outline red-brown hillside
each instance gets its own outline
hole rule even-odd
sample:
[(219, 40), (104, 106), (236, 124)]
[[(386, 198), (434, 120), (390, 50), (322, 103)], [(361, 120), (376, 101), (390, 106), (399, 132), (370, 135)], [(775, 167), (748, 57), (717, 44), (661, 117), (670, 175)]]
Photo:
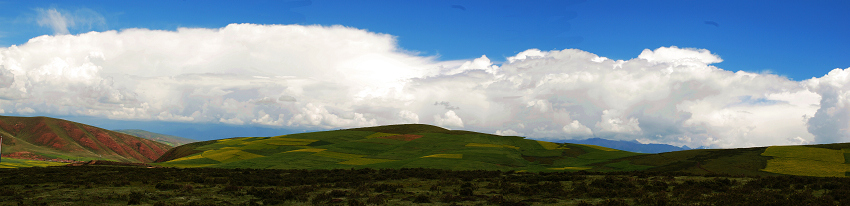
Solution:
[(110, 159), (115, 161), (132, 162), (152, 162), (172, 147), (167, 145), (146, 139), (70, 121), (45, 117), (22, 117), (0, 116), (0, 134), (3, 138), (3, 153), (7, 154), (15, 152), (30, 152), (50, 156), (85, 159)]

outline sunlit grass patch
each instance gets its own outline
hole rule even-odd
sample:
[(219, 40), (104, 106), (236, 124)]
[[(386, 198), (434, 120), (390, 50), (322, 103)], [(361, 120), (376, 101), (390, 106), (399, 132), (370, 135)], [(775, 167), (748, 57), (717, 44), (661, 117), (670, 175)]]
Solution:
[(809, 147), (801, 146), (771, 146), (766, 149), (762, 156), (770, 156), (777, 157), (794, 158), (805, 159), (819, 161), (838, 163), (845, 163), (844, 155), (844, 151), (840, 150), (834, 150), (830, 149)]
[(384, 137), (391, 136), (399, 135), (400, 134), (384, 133), (380, 132), (376, 132), (376, 133), (370, 135), (365, 137), (365, 138), (369, 139), (374, 138)]
[(218, 150), (213, 150), (207, 151), (202, 154), (203, 157), (218, 161), (223, 163), (236, 161), (256, 158), (264, 156), (243, 151), (236, 149), (222, 149)]
[(354, 158), (356, 159), (351, 159), (346, 161), (340, 162), (339, 163), (339, 164), (352, 165), (366, 165), (379, 163), (395, 161), (397, 160), (381, 159), (361, 158)]
[(595, 149), (606, 151), (620, 151), (615, 149), (604, 147), (603, 147), (595, 145), (581, 144), (577, 144), (580, 145), (588, 147)]
[(244, 146), (240, 147), (238, 147), (242, 150), (272, 150), (276, 149), (281, 146), (280, 145), (266, 144), (244, 144)]
[(515, 146), (509, 145), (488, 144), (483, 143), (469, 143), (464, 146), (469, 147), (484, 147), (501, 148), (505, 148), (520, 149), (520, 148)]
[(563, 149), (569, 149), (568, 147), (564, 147), (556, 143), (543, 141), (535, 141), (537, 142), (543, 147), (548, 150)]
[(432, 155), (424, 156), (421, 158), (446, 158), (461, 159), (463, 156), (463, 154), (434, 154)]
[(172, 160), (171, 160), (167, 162), (172, 162), (183, 161), (196, 159), (205, 158), (200, 154), (195, 154), (197, 155), (188, 156)]
[(761, 170), (763, 171), (782, 174), (825, 177), (845, 177), (846, 172), (850, 171), (850, 165), (839, 163), (823, 161), (814, 161), (809, 159), (793, 158), (777, 158), (768, 160), (766, 168)]
[(315, 153), (320, 152), (327, 150), (328, 149), (312, 148), (304, 148), (306, 149), (302, 149), (287, 151), (283, 153), (298, 152), (311, 152)]
[(56, 166), (60, 166), (68, 164), (66, 163), (52, 162), (48, 161), (28, 160), (17, 159), (7, 158), (2, 158), (2, 160), (0, 163), (0, 168), (10, 168), (33, 167), (39, 167)]
[(323, 151), (312, 154), (316, 156), (335, 158), (340, 159), (350, 160), (364, 157), (365, 155), (350, 154), (344, 153), (335, 152), (327, 151)]
[(845, 155), (843, 150), (837, 150), (800, 146), (770, 146), (760, 155), (774, 157), (774, 159), (768, 160), (766, 168), (761, 170), (763, 171), (784, 174), (809, 176), (830, 177), (845, 177), (846, 172), (850, 172), (850, 165), (845, 164)]
[(584, 170), (591, 169), (591, 167), (563, 167), (561, 168), (549, 168), (547, 169), (554, 170)]
[(241, 137), (237, 138), (232, 138), (217, 140), (217, 143), (215, 144), (232, 145), (237, 145), (245, 143), (245, 139), (246, 140), (253, 138), (254, 137)]

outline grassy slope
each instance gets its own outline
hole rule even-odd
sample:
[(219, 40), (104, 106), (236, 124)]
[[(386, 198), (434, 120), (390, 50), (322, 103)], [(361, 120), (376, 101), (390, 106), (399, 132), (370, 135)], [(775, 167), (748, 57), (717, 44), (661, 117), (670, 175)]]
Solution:
[(31, 160), (27, 160), (8, 158), (4, 157), (0, 162), (0, 168), (11, 168), (34, 167), (58, 166), (66, 165), (66, 163), (62, 163), (46, 161)]
[[(783, 146), (748, 148), (691, 150), (652, 154), (631, 153), (592, 145), (560, 144), (530, 140), (521, 137), (501, 136), (465, 131), (456, 131), (428, 125), (411, 124), (298, 134), (275, 137), (251, 137), (201, 142), (175, 148), (158, 160), (163, 166), (188, 167), (327, 169), (344, 168), (413, 168), (418, 167), (463, 170), (478, 170), (575, 171), (579, 170), (598, 171), (631, 171), (640, 170), (660, 172), (682, 172), (696, 174), (722, 174), (760, 176), (780, 175), (827, 176), (845, 177), (850, 168), (850, 143), (796, 146)], [(415, 134), (423, 137), (410, 141), (379, 138), (391, 136), (396, 134)]]
[(126, 134), (111, 131), (79, 123), (59, 119), (44, 117), (20, 117), (0, 116), (0, 133), (3, 137), (3, 154), (27, 151), (50, 158), (56, 158), (78, 160), (102, 159), (125, 162), (151, 162), (172, 147), (164, 144)]
[(112, 130), (114, 131), (131, 135), (139, 137), (156, 141), (173, 147), (190, 143), (197, 142), (197, 140), (191, 139), (175, 136), (156, 133), (143, 130), (133, 129), (125, 129), (123, 130)]
[(615, 171), (628, 169), (667, 172), (684, 172), (696, 174), (722, 174), (759, 176), (784, 174), (789, 175), (830, 177), (845, 177), (850, 170), (850, 162), (846, 157), (850, 157), (850, 144), (845, 143), (837, 144), (758, 147), (754, 148), (720, 149), (691, 150), (633, 156), (594, 164), (595, 168), (601, 171)]
[[(593, 146), (542, 142), (511, 136), (501, 136), (465, 131), (450, 130), (428, 125), (410, 124), (297, 134), (273, 137), (244, 137), (193, 143), (177, 147), (169, 151), (156, 161), (164, 166), (187, 167), (256, 168), (321, 169), (352, 168), (415, 168), (419, 167), (461, 170), (491, 170), (570, 171), (592, 169), (591, 164), (640, 154)], [(403, 138), (419, 138), (407, 141)], [(404, 136), (393, 136), (400, 134), (411, 134)]]

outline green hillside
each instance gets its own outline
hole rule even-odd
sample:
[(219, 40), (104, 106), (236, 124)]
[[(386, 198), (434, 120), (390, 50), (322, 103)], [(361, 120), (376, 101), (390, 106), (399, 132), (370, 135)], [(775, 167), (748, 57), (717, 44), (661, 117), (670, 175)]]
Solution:
[[(258, 168), (295, 169), (395, 168), (431, 168), (461, 170), (514, 170), (537, 171), (573, 171), (594, 169), (593, 164), (641, 154), (590, 145), (560, 144), (526, 139), (522, 137), (493, 135), (467, 131), (449, 130), (435, 126), (416, 124), (408, 124), (307, 133), (270, 137), (243, 137), (192, 143), (173, 148), (156, 161), (162, 166), (181, 167)], [(642, 169), (647, 166), (619, 163), (624, 169)]]
[(754, 148), (689, 150), (654, 154), (633, 153), (592, 145), (544, 142), (513, 136), (501, 136), (467, 131), (451, 130), (429, 125), (407, 124), (307, 133), (270, 137), (243, 137), (191, 143), (171, 149), (157, 160), (158, 164), (169, 167), (265, 168), (290, 169), (402, 168), (430, 168), (460, 170), (572, 171), (593, 171), (608, 172), (627, 171), (678, 172), (694, 174), (710, 174), (760, 176), (789, 175), (835, 177), (845, 177), (850, 170), (847, 158), (850, 154), (850, 143), (817, 145), (760, 147)]
[(646, 165), (645, 171), (666, 172), (682, 172), (694, 174), (717, 174), (754, 176), (787, 175), (828, 177), (846, 177), (850, 169), (850, 161), (846, 158), (850, 156), (850, 143), (839, 143), (835, 144), (757, 147), (751, 148), (691, 150), (635, 156), (593, 164), (595, 171), (617, 171), (623, 169), (618, 165), (627, 163), (637, 165)]

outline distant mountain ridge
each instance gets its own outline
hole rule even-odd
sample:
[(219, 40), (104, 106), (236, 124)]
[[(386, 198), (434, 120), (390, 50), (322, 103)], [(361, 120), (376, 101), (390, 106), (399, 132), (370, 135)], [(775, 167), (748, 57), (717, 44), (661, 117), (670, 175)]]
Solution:
[(555, 141), (559, 143), (586, 144), (606, 147), (621, 150), (640, 153), (652, 153), (652, 154), (668, 152), (687, 150), (696, 149), (708, 149), (704, 147), (696, 148), (690, 148), (686, 146), (680, 147), (670, 145), (666, 144), (645, 144), (635, 141), (630, 141), (610, 140), (599, 138), (588, 138), (590, 139), (578, 140), (565, 140)]
[(22, 117), (0, 116), (0, 135), (2, 135), (3, 154), (10, 155), (14, 153), (28, 152), (49, 158), (53, 158), (77, 160), (91, 160), (95, 159), (128, 162), (151, 162), (159, 157), (172, 147), (165, 144), (142, 138), (71, 121), (46, 117)]
[(197, 140), (186, 138), (170, 135), (156, 133), (143, 130), (135, 129), (124, 129), (120, 130), (112, 130), (114, 131), (131, 135), (152, 140), (169, 145), (170, 146), (174, 147), (194, 142), (197, 142)]

